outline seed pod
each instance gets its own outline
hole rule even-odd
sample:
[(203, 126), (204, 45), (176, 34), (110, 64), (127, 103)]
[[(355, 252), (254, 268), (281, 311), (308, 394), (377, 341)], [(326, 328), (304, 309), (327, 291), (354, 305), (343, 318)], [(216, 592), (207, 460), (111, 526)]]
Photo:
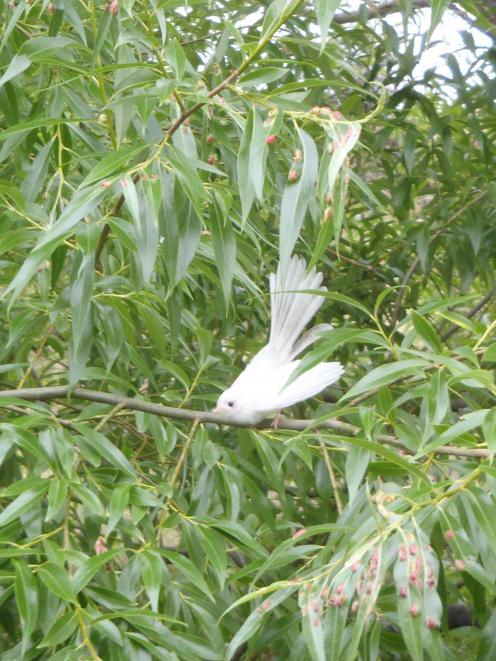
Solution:
[(429, 617), (427, 621), (427, 625), (430, 630), (434, 630), (438, 628), (438, 622), (433, 617)]

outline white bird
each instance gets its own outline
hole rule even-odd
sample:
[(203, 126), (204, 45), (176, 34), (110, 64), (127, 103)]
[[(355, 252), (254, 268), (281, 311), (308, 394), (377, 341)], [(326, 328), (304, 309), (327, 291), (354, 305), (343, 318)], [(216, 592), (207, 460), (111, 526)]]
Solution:
[(291, 260), (286, 272), (282, 274), (280, 264), (276, 274), (270, 274), (271, 326), (268, 344), (260, 350), (228, 389), (220, 395), (214, 412), (223, 414), (225, 420), (248, 425), (256, 424), (285, 408), (317, 394), (340, 377), (344, 369), (339, 362), (321, 363), (306, 371), (289, 383), (290, 378), (301, 361), (294, 358), (310, 345), (326, 330), (333, 328), (328, 324), (320, 324), (310, 329), (300, 338), (305, 327), (314, 316), (324, 301), (324, 296), (317, 294), (301, 293), (305, 290), (327, 291), (326, 287), (321, 286), (323, 275), (314, 268), (306, 275), (306, 261), (295, 256)]

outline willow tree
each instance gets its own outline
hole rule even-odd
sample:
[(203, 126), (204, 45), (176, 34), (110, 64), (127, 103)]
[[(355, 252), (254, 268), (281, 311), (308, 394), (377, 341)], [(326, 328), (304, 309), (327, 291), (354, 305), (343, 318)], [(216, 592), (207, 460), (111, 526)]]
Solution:
[[(2, 5), (0, 59), (1, 334), (0, 455), (0, 644), (2, 659), (289, 659), (464, 658), (495, 659), (496, 485), (492, 457), (496, 448), (494, 280), (495, 233), (494, 56), (490, 3), (406, 0), (370, 7), (333, 0), (261, 2), (173, 0), (90, 2), (22, 0)], [(268, 274), (294, 252), (322, 271), (329, 291), (318, 318), (334, 325), (305, 356), (305, 368), (323, 360), (341, 360), (345, 375), (325, 395), (293, 408), (275, 429), (225, 426), (210, 412), (218, 396), (268, 338)], [(455, 30), (440, 56), (436, 28), (442, 22)], [(455, 609), (468, 626), (452, 631)]]

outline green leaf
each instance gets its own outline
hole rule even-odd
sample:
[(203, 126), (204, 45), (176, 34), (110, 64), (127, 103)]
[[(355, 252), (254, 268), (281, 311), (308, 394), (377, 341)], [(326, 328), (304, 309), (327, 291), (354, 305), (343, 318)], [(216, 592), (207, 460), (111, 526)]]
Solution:
[(436, 330), (432, 324), (424, 317), (412, 310), (410, 314), (415, 329), (418, 334), (435, 353), (442, 354), (442, 345)]
[(303, 163), (301, 174), (296, 182), (288, 182), (283, 192), (281, 207), (279, 257), (283, 270), (287, 265), (301, 229), (310, 200), (313, 195), (317, 178), (318, 164), (318, 153), (313, 139), (302, 129), (296, 127), (303, 149)]
[(330, 23), (337, 9), (341, 3), (341, 0), (315, 0), (316, 7), (317, 19), (319, 27), (321, 42), (320, 51), (323, 51), (327, 42)]
[(48, 590), (65, 602), (76, 603), (75, 595), (68, 575), (64, 568), (49, 561), (42, 564), (38, 569), (37, 575)]
[(418, 371), (418, 369), (430, 365), (427, 361), (419, 359), (412, 359), (408, 360), (404, 360), (389, 364), (383, 365), (372, 370), (356, 383), (341, 399), (343, 401), (357, 396), (363, 393), (391, 383), (402, 377), (410, 376)]
[(23, 514), (33, 508), (33, 507), (42, 497), (48, 488), (48, 480), (45, 484), (35, 489), (30, 489), (22, 493), (9, 504), (0, 514), (0, 526), (4, 526), (18, 518)]
[(16, 54), (11, 60), (9, 65), (6, 70), (3, 74), (0, 79), (0, 88), (6, 83), (26, 70), (32, 63), (30, 58), (24, 55)]
[(71, 580), (73, 593), (78, 594), (92, 579), (98, 571), (120, 553), (119, 549), (112, 549), (95, 556), (87, 558), (78, 568)]
[(286, 69), (267, 66), (264, 66), (258, 69), (252, 70), (242, 76), (237, 83), (241, 88), (247, 88), (261, 84), (265, 84), (277, 81), (278, 80), (287, 75), (288, 71)]
[(167, 551), (160, 549), (160, 554), (169, 560), (180, 572), (184, 577), (203, 592), (211, 601), (216, 602), (208, 586), (201, 573), (192, 561), (179, 553), (171, 551)]
[(441, 446), (449, 444), (467, 432), (482, 425), (486, 419), (489, 409), (484, 409), (477, 411), (473, 411), (463, 416), (463, 418), (447, 429), (434, 440), (422, 448), (417, 454), (417, 458), (429, 453)]
[(222, 209), (220, 204), (214, 203), (211, 208), (210, 221), (215, 258), (222, 286), (225, 304), (227, 309), (231, 295), (232, 284), (236, 262), (236, 240), (232, 223), (228, 215), (222, 216)]
[(237, 163), (237, 177), (242, 210), (242, 225), (243, 227), (249, 213), (255, 198), (255, 191), (252, 179), (250, 175), (250, 146), (252, 137), (255, 114), (252, 109), (248, 115), (238, 152)]
[(428, 33), (427, 40), (430, 39), (435, 29), (440, 22), (445, 11), (449, 4), (449, 0), (431, 0), (432, 9), (431, 10), (431, 20)]
[(125, 171), (127, 164), (133, 159), (143, 152), (144, 149), (143, 144), (137, 147), (125, 146), (102, 157), (98, 162), (91, 170), (79, 187), (83, 189), (103, 179), (114, 177), (119, 173)]
[(136, 474), (133, 468), (121, 451), (102, 434), (87, 426), (79, 423), (75, 423), (75, 427), (89, 445), (104, 459), (128, 476), (134, 479), (136, 478)]
[(57, 618), (44, 637), (37, 646), (41, 648), (50, 647), (61, 644), (69, 638), (74, 632), (78, 626), (78, 619), (77, 615), (74, 611), (70, 610)]
[(51, 480), (47, 495), (48, 501), (48, 506), (45, 518), (46, 521), (53, 519), (66, 503), (66, 499), (68, 490), (68, 485), (67, 480), (53, 477)]
[(158, 551), (152, 550), (146, 550), (139, 556), (141, 567), (141, 574), (143, 582), (150, 604), (152, 610), (157, 612), (160, 590), (164, 575), (164, 571), (163, 562)]
[(15, 581), (15, 592), (16, 604), (22, 623), (22, 639), (23, 653), (27, 648), (28, 642), (35, 628), (38, 617), (38, 609), (39, 599), (37, 583), (27, 563), (23, 560), (17, 560), (15, 563), (16, 576)]

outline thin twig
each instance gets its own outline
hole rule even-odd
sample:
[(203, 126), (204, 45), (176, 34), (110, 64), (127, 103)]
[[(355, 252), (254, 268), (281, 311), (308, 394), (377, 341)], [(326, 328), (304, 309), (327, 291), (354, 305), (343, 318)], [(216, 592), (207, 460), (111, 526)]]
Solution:
[[(496, 287), (493, 287), (493, 289), (487, 292), (485, 296), (467, 313), (466, 317), (471, 318), (476, 315), (479, 311), (485, 307), (496, 293)], [(460, 325), (454, 324), (441, 336), (441, 341), (445, 341), (451, 337), (455, 333), (460, 329)]]
[(337, 510), (339, 515), (341, 515), (343, 511), (343, 507), (335, 474), (329, 457), (327, 448), (324, 442), (320, 433), (318, 433), (319, 443), (323, 453), (324, 459), (329, 476), (330, 481), (334, 494), (335, 501)]
[[(173, 419), (194, 421), (241, 428), (245, 428), (250, 426), (239, 422), (226, 421), (223, 415), (210, 412), (205, 412), (171, 407), (144, 401), (139, 399), (98, 391), (77, 388), (72, 390), (67, 386), (54, 386), (48, 387), (0, 391), (0, 400), (4, 398), (13, 398), (31, 401), (48, 401), (65, 397), (69, 397), (108, 404), (114, 406), (122, 403), (125, 409), (142, 411), (150, 414)], [(278, 430), (305, 431), (310, 428), (327, 429), (344, 435), (355, 436), (360, 432), (360, 428), (348, 423), (333, 419), (318, 421), (311, 419), (296, 419), (281, 417), (278, 423)], [(491, 456), (490, 451), (482, 448), (467, 448), (445, 445), (434, 450), (435, 454), (441, 454), (479, 458), (487, 458)], [(378, 435), (377, 440), (385, 444), (396, 447), (408, 454), (416, 454), (411, 450), (405, 447), (398, 438), (388, 435)], [(260, 429), (274, 428), (270, 419), (255, 426)]]

